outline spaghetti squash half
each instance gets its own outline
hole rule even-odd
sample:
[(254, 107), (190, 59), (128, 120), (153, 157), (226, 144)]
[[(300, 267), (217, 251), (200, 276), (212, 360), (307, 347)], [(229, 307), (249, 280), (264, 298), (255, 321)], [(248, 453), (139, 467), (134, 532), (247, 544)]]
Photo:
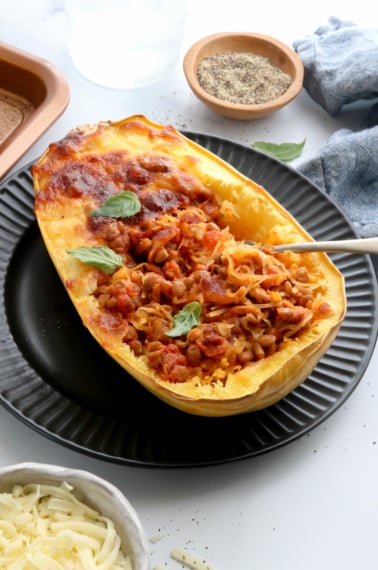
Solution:
[[(160, 125), (138, 114), (117, 122), (104, 122), (74, 129), (58, 142), (52, 144), (32, 168), (35, 192), (35, 214), (48, 252), (83, 323), (105, 351), (148, 390), (170, 405), (188, 413), (207, 416), (224, 416), (254, 411), (276, 403), (306, 378), (333, 341), (345, 314), (346, 303), (343, 276), (324, 253), (273, 252), (272, 245), (312, 239), (294, 218), (263, 188), (211, 153), (182, 135), (173, 127)], [(244, 240), (252, 240), (256, 245), (247, 244)]]

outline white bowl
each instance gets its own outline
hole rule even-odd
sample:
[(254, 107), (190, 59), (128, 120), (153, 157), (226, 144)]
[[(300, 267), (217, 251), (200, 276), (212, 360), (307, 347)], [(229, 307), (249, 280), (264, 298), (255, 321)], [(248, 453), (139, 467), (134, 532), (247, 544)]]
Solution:
[(29, 462), (0, 467), (0, 492), (10, 492), (14, 485), (39, 484), (50, 484), (58, 486), (65, 481), (74, 487), (73, 494), (81, 501), (96, 510), (101, 514), (112, 520), (121, 539), (122, 549), (129, 554), (133, 565), (133, 570), (150, 570), (150, 561), (148, 543), (138, 516), (135, 510), (120, 490), (112, 484), (88, 471), (41, 463)]

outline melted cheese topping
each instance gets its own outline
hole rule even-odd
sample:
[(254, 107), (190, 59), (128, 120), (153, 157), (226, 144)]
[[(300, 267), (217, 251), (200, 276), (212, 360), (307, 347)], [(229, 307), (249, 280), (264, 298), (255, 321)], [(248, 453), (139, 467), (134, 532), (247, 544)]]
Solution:
[(0, 568), (16, 570), (133, 570), (129, 556), (121, 551), (121, 541), (111, 520), (103, 516), (77, 499), (72, 492), (73, 488), (64, 482), (60, 487), (49, 485), (37, 485), (15, 486), (11, 493), (0, 493)]

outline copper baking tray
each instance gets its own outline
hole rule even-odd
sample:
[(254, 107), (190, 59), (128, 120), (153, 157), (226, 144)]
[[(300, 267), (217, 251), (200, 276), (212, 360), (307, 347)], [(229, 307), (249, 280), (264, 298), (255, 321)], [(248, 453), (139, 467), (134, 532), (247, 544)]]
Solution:
[(0, 180), (32, 145), (64, 111), (69, 101), (69, 88), (65, 77), (49, 62), (0, 41)]

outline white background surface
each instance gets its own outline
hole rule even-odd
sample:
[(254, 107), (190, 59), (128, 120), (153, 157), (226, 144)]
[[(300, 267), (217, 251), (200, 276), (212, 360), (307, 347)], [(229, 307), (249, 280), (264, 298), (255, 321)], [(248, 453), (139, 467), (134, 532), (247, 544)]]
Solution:
[[(192, 554), (206, 560), (214, 570), (265, 570), (372, 569), (377, 567), (376, 541), (378, 524), (378, 396), (376, 384), (378, 355), (376, 351), (359, 385), (347, 401), (335, 414), (306, 436), (278, 450), (259, 457), (219, 466), (189, 469), (145, 469), (107, 463), (78, 453), (51, 441), (22, 423), (0, 407), (0, 465), (26, 461), (43, 461), (87, 469), (115, 483), (127, 496), (138, 512), (148, 537), (160, 534), (161, 540), (151, 545), (152, 565), (161, 564), (169, 570), (181, 567), (168, 556), (173, 547), (187, 548)], [(66, 76), (70, 85), (71, 99), (67, 110), (18, 163), (14, 170), (37, 158), (51, 142), (64, 136), (68, 130), (79, 124), (109, 119), (117, 120), (134, 113), (142, 113), (162, 123), (170, 123), (178, 128), (204, 132), (224, 137), (249, 145), (258, 139), (273, 142), (299, 142), (306, 138), (305, 150), (297, 164), (316, 154), (321, 144), (336, 130), (344, 126), (352, 127), (358, 123), (358, 113), (349, 109), (333, 119), (311, 100), (305, 91), (289, 107), (270, 117), (253, 122), (237, 122), (221, 118), (205, 108), (189, 91), (180, 64), (170, 75), (154, 86), (132, 91), (113, 91), (97, 87), (83, 79), (73, 67), (67, 51), (63, 2), (59, 0), (0, 0), (0, 39), (53, 62)], [(212, 0), (189, 0), (189, 13), (183, 51), (203, 35), (220, 31), (254, 31), (271, 35), (291, 45), (295, 39), (312, 33), (332, 15), (364, 25), (376, 25), (370, 1), (349, 2), (333, 0), (322, 2), (231, 0), (228, 4)], [(140, 25), (143, 34), (143, 23), (125, 22), (125, 34), (129, 25)]]

